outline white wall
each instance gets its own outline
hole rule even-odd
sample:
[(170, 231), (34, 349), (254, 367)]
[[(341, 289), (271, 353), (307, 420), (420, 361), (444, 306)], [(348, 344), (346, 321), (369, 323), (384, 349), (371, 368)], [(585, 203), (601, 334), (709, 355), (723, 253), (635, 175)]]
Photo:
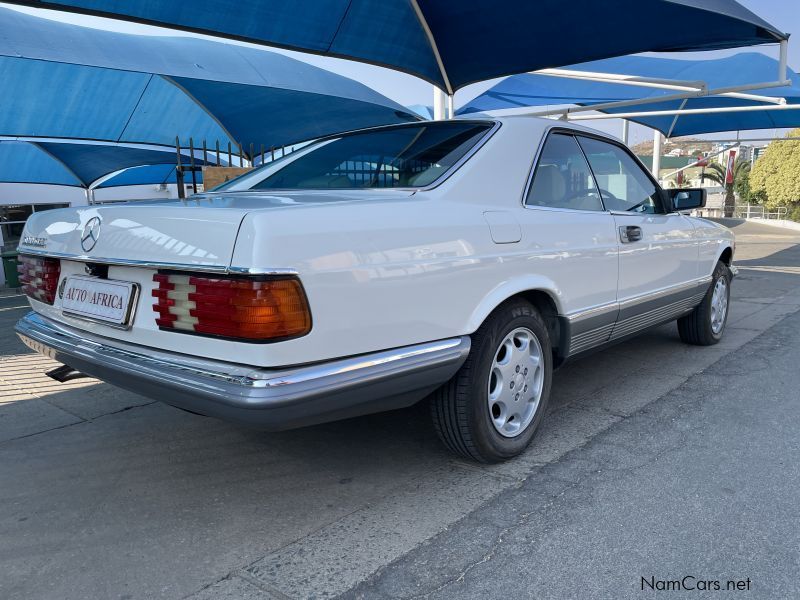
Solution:
[[(178, 194), (177, 185), (169, 183), (164, 191), (157, 185), (150, 184), (148, 185), (136, 185), (94, 189), (94, 201), (101, 202), (131, 200), (147, 200), (163, 198), (178, 198)], [(186, 197), (190, 196), (193, 192), (191, 185), (186, 186)], [(198, 185), (198, 191), (202, 191), (202, 186)]]
[(69, 203), (73, 205), (83, 205), (87, 203), (85, 194), (82, 188), (67, 186), (35, 184), (0, 183), (0, 205), (17, 204), (58, 203)]
[[(0, 183), (0, 205), (24, 205), (39, 204), (68, 203), (72, 205), (85, 205), (87, 202), (85, 194), (82, 188), (55, 185), (35, 184)], [(0, 267), (0, 285), (5, 284), (4, 271)], [(0, 248), (3, 244), (2, 230), (0, 230)]]
[[(17, 204), (58, 203), (69, 203), (75, 206), (87, 204), (86, 194), (82, 188), (67, 186), (36, 184), (0, 183), (0, 205)], [(177, 185), (168, 183), (166, 191), (160, 190), (158, 185), (146, 185), (125, 186), (97, 189), (93, 192), (96, 201), (168, 198), (178, 198)], [(192, 195), (192, 188), (190, 184), (186, 188), (186, 196)], [(198, 191), (202, 191), (202, 185), (198, 185)]]
[[(84, 206), (88, 204), (86, 193), (82, 188), (67, 186), (36, 184), (0, 183), (0, 205), (19, 205), (65, 203), (75, 206)], [(94, 191), (94, 201), (98, 202), (136, 200), (149, 200), (163, 198), (178, 198), (177, 187), (174, 183), (167, 185), (166, 189), (162, 189), (157, 185), (150, 185), (124, 186), (98, 189)], [(5, 284), (4, 272), (0, 266), (0, 286)], [(192, 187), (187, 186), (186, 196), (192, 195)], [(0, 247), (4, 244), (0, 230)], [(202, 191), (202, 186), (198, 186), (198, 191)]]

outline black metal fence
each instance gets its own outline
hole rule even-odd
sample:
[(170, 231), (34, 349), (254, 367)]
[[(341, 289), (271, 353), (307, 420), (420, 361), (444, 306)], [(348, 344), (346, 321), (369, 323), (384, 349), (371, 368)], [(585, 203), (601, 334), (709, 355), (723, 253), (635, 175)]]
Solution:
[[(262, 144), (258, 147), (251, 143), (247, 153), (241, 144), (235, 144), (229, 141), (221, 146), (218, 139), (210, 146), (205, 139), (199, 145), (195, 146), (193, 138), (190, 136), (188, 146), (181, 146), (180, 138), (176, 136), (175, 144), (176, 154), (176, 174), (179, 198), (185, 197), (186, 178), (188, 174), (191, 178), (192, 193), (197, 193), (197, 172), (201, 170), (203, 166), (230, 166), (245, 167), (268, 162), (284, 156), (294, 148), (289, 149), (285, 146), (277, 147), (268, 147)], [(196, 158), (199, 152), (202, 159)], [(188, 157), (183, 153), (188, 151)]]

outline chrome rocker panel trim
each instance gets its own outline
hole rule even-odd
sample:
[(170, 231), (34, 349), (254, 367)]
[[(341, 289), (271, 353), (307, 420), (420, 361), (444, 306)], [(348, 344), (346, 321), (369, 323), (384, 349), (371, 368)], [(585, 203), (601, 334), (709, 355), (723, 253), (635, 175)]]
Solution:
[(299, 367), (273, 369), (257, 368), (162, 351), (90, 335), (32, 312), (16, 323), (15, 331), (27, 346), (74, 369), (120, 387), (190, 411), (267, 430), (282, 430), (409, 406), (420, 400), (452, 377), (466, 359), (470, 348), (470, 338), (465, 336)]
[(709, 275), (681, 284), (632, 298), (595, 307), (565, 316), (569, 330), (569, 347), (566, 356), (571, 357), (604, 345), (608, 342), (619, 340), (654, 326), (676, 319), (691, 311), (703, 300), (712, 279)]

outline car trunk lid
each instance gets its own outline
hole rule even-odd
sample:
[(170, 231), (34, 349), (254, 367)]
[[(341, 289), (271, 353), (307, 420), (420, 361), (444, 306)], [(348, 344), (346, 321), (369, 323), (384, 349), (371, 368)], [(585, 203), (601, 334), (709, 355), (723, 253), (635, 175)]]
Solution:
[(229, 267), (241, 222), (248, 213), (335, 203), (364, 201), (409, 196), (414, 192), (406, 190), (344, 190), (340, 191), (250, 192), (231, 194), (211, 194), (180, 201), (140, 202), (115, 205), (95, 205), (35, 213), (27, 222), (24, 237), (20, 244), (20, 252), (44, 253), (52, 256), (71, 258), (87, 262), (192, 267), (210, 270), (223, 270)]

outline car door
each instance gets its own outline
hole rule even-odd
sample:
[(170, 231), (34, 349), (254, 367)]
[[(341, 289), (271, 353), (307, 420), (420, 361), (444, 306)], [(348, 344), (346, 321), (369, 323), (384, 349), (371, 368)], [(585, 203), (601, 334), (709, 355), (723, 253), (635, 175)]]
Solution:
[(627, 148), (607, 140), (581, 135), (577, 137), (591, 168), (605, 207), (613, 217), (616, 226), (619, 246), (619, 279), (617, 296), (620, 306), (618, 321), (611, 338), (623, 336), (681, 313), (703, 289), (697, 273), (699, 247), (691, 220), (683, 215), (666, 209), (662, 191)]
[(525, 250), (531, 270), (552, 280), (558, 289), (563, 312), (569, 324), (569, 356), (609, 340), (617, 315), (618, 246), (614, 218), (605, 210), (589, 167), (575, 137), (569, 131), (551, 130), (542, 146), (524, 198), (524, 209), (519, 216), (525, 232)]

